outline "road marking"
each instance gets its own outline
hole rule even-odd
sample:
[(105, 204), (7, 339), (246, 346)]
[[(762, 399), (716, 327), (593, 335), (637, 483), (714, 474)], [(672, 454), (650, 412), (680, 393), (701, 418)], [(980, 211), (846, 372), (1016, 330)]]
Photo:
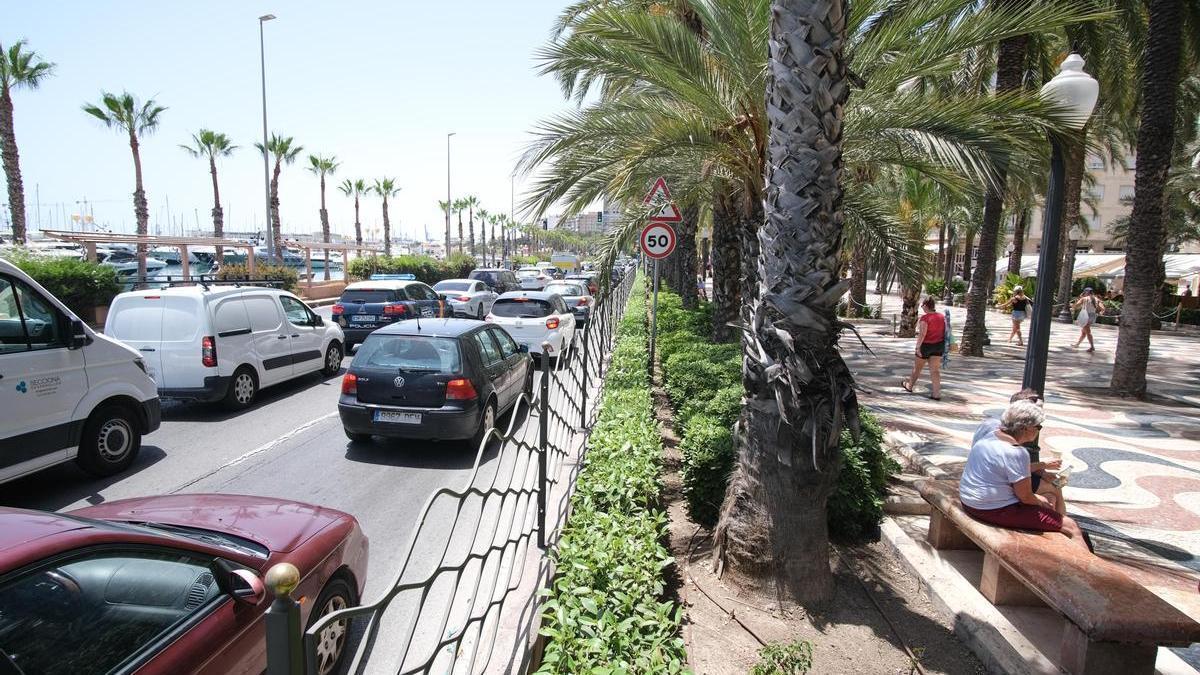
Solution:
[(175, 494), (223, 470), (240, 464), (257, 455), (271, 450), (318, 424), (331, 418), (338, 416), (338, 412), (334, 411), (303, 424), (289, 432), (269, 442), (251, 450), (216, 468), (193, 479), (171, 490), (169, 494)]

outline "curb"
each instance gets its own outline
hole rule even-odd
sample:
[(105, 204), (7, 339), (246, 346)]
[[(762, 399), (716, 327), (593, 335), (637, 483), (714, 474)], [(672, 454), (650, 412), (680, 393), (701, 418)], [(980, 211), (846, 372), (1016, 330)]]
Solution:
[(896, 436), (894, 431), (887, 429), (885, 423), (885, 440), (887, 448), (893, 451), (901, 457), (903, 461), (923, 475), (931, 478), (940, 480), (953, 478), (952, 476)]

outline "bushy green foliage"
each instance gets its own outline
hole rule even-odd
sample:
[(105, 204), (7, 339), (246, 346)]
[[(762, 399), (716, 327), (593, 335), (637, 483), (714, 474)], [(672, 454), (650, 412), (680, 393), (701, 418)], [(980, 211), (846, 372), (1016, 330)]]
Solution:
[(889, 476), (900, 470), (899, 465), (889, 457), (883, 447), (884, 430), (873, 414), (861, 408), (859, 416), (861, 430), (859, 442), (855, 443), (849, 431), (843, 431), (840, 443), (842, 454), (842, 465), (835, 489), (827, 504), (827, 520), (830, 538), (835, 541), (851, 542), (861, 540), (870, 535), (883, 519), (883, 501)]
[(1094, 293), (1100, 296), (1107, 292), (1108, 286), (1105, 281), (1097, 277), (1088, 276), (1075, 279), (1072, 282), (1072, 297), (1077, 297), (1082, 294), (1083, 289), (1089, 287), (1093, 289)]
[[(993, 299), (996, 306), (1006, 304), (1013, 294), (1013, 288), (1018, 285), (1022, 287), (1025, 295), (1030, 298), (1034, 297), (1036, 293), (1037, 279), (1033, 277), (1020, 278), (1017, 274), (1008, 274), (1002, 283), (998, 284), (995, 289)], [(1003, 310), (1004, 313), (1010, 313), (1012, 310)]]
[(646, 361), (647, 353), (646, 306), (643, 285), (639, 279), (634, 288), (624, 317), (621, 321), (595, 427), (589, 437), (585, 460), (572, 501), (571, 515), (554, 554), (557, 574), (543, 609), (541, 633), (547, 640), (539, 673), (685, 673), (686, 651), (680, 635), (681, 608), (665, 598), (665, 569), (674, 563), (669, 551), (661, 544), (667, 535), (667, 517), (657, 506), (661, 486), (658, 478), (661, 441), (653, 414)]
[(734, 467), (735, 449), (730, 426), (713, 417), (703, 414), (694, 416), (686, 423), (680, 448), (683, 458), (681, 472), (683, 491), (689, 515), (699, 524), (711, 528), (716, 525), (730, 475)]
[(685, 401), (676, 416), (676, 422), (685, 428), (689, 421), (696, 415), (704, 415), (720, 421), (724, 426), (732, 426), (737, 419), (740, 412), (743, 389), (740, 383), (721, 388), (707, 396)]
[(520, 265), (535, 265), (544, 259), (549, 261), (549, 258), (544, 258), (537, 255), (514, 255), (509, 258), (510, 262)]
[[(946, 289), (946, 282), (944, 278), (930, 278), (925, 281), (924, 285), (925, 293), (938, 298), (942, 298)], [(953, 296), (961, 293), (965, 293), (967, 289), (967, 283), (960, 279), (952, 279), (950, 282), (950, 289)]]
[(464, 254), (452, 254), (445, 260), (439, 260), (431, 256), (417, 255), (376, 256), (357, 258), (349, 262), (348, 271), (351, 276), (358, 279), (367, 279), (373, 274), (413, 274), (419, 281), (431, 285), (445, 279), (464, 278), (477, 266), (472, 257)]
[(294, 293), (299, 289), (299, 279), (297, 270), (285, 265), (269, 264), (256, 261), (255, 272), (252, 276), (246, 265), (239, 263), (227, 263), (221, 266), (217, 273), (217, 278), (221, 280), (271, 280), (280, 281), (282, 288)]
[(786, 644), (774, 643), (765, 646), (758, 651), (759, 661), (749, 671), (750, 675), (802, 675), (808, 672), (812, 665), (812, 644), (806, 641), (798, 641)]
[(30, 276), (75, 313), (82, 316), (87, 313), (88, 308), (108, 305), (121, 290), (118, 274), (114, 268), (83, 260), (15, 255), (10, 257), (10, 261)]

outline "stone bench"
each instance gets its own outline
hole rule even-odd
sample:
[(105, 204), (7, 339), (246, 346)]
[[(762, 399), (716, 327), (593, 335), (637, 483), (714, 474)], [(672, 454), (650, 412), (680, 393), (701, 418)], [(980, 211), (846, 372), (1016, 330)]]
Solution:
[(985, 556), (979, 591), (994, 605), (1048, 606), (1066, 618), (1058, 664), (1069, 673), (1093, 675), (1153, 675), (1158, 646), (1183, 647), (1200, 640), (1200, 625), (1131, 578), (1120, 566), (1094, 555), (1062, 534), (1004, 529), (975, 520), (962, 509), (958, 495), (958, 481), (924, 479), (914, 485), (932, 508), (927, 541), (936, 549), (981, 549)]

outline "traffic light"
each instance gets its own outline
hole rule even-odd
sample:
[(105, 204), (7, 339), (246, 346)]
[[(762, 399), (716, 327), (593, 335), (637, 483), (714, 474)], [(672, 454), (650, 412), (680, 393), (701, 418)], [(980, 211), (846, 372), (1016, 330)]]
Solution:
[(597, 211), (597, 223), (599, 224), (603, 224), (603, 211), (599, 211), (598, 213)]

